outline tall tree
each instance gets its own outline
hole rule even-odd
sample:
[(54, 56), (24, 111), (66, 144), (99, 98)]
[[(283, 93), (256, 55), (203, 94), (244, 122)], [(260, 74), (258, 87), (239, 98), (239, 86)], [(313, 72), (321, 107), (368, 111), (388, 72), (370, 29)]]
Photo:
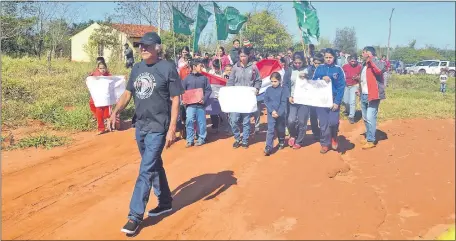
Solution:
[(279, 22), (275, 16), (265, 10), (260, 12), (252, 14), (246, 24), (245, 29), (242, 34), (245, 38), (250, 40), (254, 44), (254, 48), (261, 52), (271, 51), (269, 52), (277, 52), (282, 51), (286, 48), (292, 45), (292, 40), (291, 36), (287, 31), (285, 26)]
[(357, 49), (357, 43), (356, 32), (353, 26), (350, 28), (346, 27), (342, 29), (337, 28), (339, 29), (336, 30), (336, 34), (334, 42), (334, 47), (339, 50), (346, 52), (353, 53), (355, 53)]

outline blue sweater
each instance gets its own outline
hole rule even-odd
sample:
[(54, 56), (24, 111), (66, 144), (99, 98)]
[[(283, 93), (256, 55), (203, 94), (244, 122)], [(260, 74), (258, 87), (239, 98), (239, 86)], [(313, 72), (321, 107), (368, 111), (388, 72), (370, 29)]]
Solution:
[[(188, 90), (202, 88), (203, 90), (204, 96), (203, 100), (204, 102), (203, 106), (205, 106), (208, 101), (210, 96), (212, 92), (211, 86), (207, 77), (199, 73), (190, 73), (183, 81), (183, 86), (185, 90)], [(201, 104), (192, 104), (187, 106), (195, 106), (200, 105), (201, 107)]]
[(317, 67), (315, 71), (312, 79), (314, 80), (323, 79), (324, 76), (328, 76), (331, 80), (333, 97), (333, 102), (338, 105), (340, 105), (344, 94), (345, 85), (346, 83), (345, 76), (344, 72), (342, 68), (336, 65), (332, 64), (333, 65), (322, 64)]
[(284, 117), (286, 112), (289, 95), (289, 91), (287, 87), (283, 87), (279, 86), (275, 88), (271, 86), (265, 90), (264, 102), (267, 108), (267, 112), (269, 116), (275, 110), (280, 117)]

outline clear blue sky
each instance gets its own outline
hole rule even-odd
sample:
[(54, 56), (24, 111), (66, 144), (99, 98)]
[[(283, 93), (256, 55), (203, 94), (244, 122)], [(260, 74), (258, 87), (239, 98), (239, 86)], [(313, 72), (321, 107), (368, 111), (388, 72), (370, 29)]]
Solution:
[[(388, 37), (388, 19), (392, 8), (395, 8), (392, 21), (391, 46), (406, 45), (412, 38), (417, 40), (416, 47), (423, 47), (428, 44), (441, 48), (455, 49), (455, 2), (313, 2), (320, 20), (320, 28), (321, 36), (333, 40), (337, 28), (350, 27), (354, 26), (356, 30), (359, 48), (368, 45), (379, 45), (386, 46)], [(80, 14), (79, 21), (85, 21), (90, 19), (99, 20), (104, 19), (106, 15), (113, 13), (117, 5), (113, 2), (92, 2), (78, 3), (71, 4), (84, 5), (83, 10)], [(287, 27), (289, 32), (293, 34), (295, 40), (299, 40), (299, 31), (297, 27), (295, 14), (291, 2), (281, 2), (283, 13), (281, 20)], [(232, 6), (237, 8), (243, 13), (252, 11), (252, 2), (219, 2), (220, 7)], [(210, 31), (212, 27), (210, 22), (203, 32)], [(212, 9), (207, 9), (212, 12)]]

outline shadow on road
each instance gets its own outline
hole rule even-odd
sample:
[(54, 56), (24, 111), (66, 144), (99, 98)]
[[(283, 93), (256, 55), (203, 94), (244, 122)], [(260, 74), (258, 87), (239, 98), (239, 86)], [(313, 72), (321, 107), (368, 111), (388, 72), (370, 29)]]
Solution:
[(180, 185), (172, 191), (173, 201), (173, 211), (157, 217), (147, 217), (142, 223), (138, 231), (134, 236), (138, 235), (142, 229), (157, 224), (165, 218), (172, 215), (181, 209), (186, 207), (201, 200), (211, 200), (227, 190), (233, 185), (237, 185), (237, 179), (234, 175), (234, 171), (223, 171), (217, 173), (205, 174), (195, 177)]

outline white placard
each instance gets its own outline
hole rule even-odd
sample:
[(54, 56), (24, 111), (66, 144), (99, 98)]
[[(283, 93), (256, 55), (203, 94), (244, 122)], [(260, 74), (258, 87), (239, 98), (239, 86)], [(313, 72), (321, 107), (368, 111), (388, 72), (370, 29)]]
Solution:
[(254, 87), (236, 86), (231, 86), (229, 87), (224, 87), (220, 88), (219, 95), (218, 99), (221, 107), (222, 111), (226, 113), (252, 113), (257, 111), (256, 89)]
[(299, 104), (318, 107), (325, 107), (329, 108), (333, 106), (332, 87), (331, 82), (327, 83), (326, 81), (322, 80), (311, 80), (303, 79), (298, 77), (296, 80), (293, 99), (294, 99), (294, 103)]
[(124, 76), (90, 76), (86, 78), (86, 83), (92, 98), (96, 107), (109, 106), (117, 103), (121, 96), (124, 92), (126, 88), (126, 81)]

